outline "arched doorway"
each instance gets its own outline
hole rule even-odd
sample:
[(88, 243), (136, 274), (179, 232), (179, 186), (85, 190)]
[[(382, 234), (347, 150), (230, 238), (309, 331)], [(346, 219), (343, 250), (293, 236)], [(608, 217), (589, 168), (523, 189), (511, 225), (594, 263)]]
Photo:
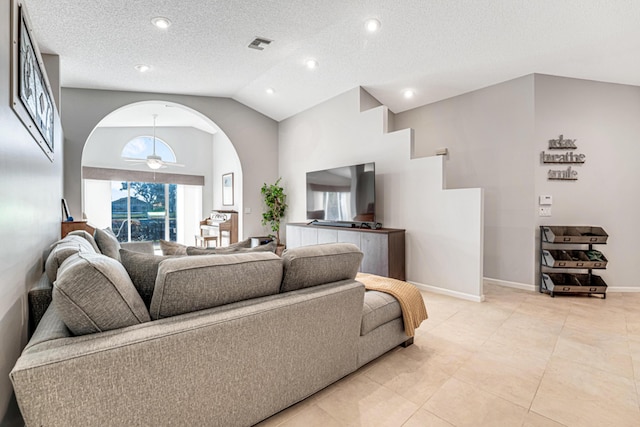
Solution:
[[(238, 154), (230, 140), (217, 124), (196, 110), (181, 104), (158, 100), (131, 103), (121, 107), (106, 115), (94, 128), (87, 139), (82, 152), (82, 210), (91, 223), (101, 228), (111, 226), (122, 241), (131, 240), (174, 240), (184, 244), (193, 245), (193, 236), (198, 233), (199, 221), (215, 210), (233, 210), (242, 213), (243, 197), (243, 174)], [(150, 140), (153, 136), (163, 142), (175, 157), (155, 170), (144, 160), (149, 154), (141, 148), (139, 161), (132, 161), (130, 145)], [(224, 203), (222, 177), (233, 173), (233, 203)], [(243, 216), (239, 214), (239, 236), (243, 235)]]

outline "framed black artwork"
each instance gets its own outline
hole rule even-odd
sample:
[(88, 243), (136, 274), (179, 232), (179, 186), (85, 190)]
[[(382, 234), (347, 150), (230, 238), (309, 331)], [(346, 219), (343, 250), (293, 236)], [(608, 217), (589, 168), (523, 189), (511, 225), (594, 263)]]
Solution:
[(57, 112), (52, 93), (42, 58), (32, 33), (29, 19), (24, 4), (17, 0), (11, 0), (12, 53), (11, 58), (11, 102), (13, 110), (20, 119), (50, 160), (53, 161), (55, 127)]

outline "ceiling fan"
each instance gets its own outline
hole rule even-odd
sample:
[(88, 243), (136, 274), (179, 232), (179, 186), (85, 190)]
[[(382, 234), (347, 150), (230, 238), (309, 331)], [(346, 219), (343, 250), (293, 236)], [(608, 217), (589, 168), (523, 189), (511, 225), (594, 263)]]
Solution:
[(165, 161), (162, 158), (162, 157), (156, 154), (156, 124), (157, 114), (153, 114), (153, 153), (147, 156), (146, 159), (134, 158), (125, 158), (125, 161), (135, 164), (145, 164), (151, 169), (155, 170), (169, 166), (184, 167), (184, 165), (175, 162)]

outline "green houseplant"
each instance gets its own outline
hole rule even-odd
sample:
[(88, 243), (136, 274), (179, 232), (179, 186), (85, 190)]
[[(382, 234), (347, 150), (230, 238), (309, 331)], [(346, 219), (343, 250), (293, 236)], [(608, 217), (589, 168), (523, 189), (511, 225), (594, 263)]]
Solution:
[(266, 210), (262, 215), (262, 225), (270, 224), (271, 231), (275, 233), (277, 245), (280, 246), (280, 239), (279, 235), (281, 219), (284, 217), (287, 207), (286, 200), (286, 194), (284, 193), (284, 189), (280, 184), (281, 178), (280, 178), (273, 184), (268, 185), (265, 182), (261, 189), (261, 192), (266, 206)]

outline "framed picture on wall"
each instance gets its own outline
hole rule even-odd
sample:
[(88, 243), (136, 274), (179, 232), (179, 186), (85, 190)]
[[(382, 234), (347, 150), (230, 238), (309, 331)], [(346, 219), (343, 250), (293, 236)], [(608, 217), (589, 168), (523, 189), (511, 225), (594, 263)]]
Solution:
[(32, 33), (31, 26), (24, 4), (18, 0), (11, 0), (11, 9), (12, 50), (11, 59), (11, 104), (14, 111), (50, 160), (53, 161), (54, 145), (54, 126), (57, 113), (52, 93), (42, 58)]
[(222, 204), (225, 206), (230, 206), (234, 205), (234, 178), (233, 173), (222, 174)]

